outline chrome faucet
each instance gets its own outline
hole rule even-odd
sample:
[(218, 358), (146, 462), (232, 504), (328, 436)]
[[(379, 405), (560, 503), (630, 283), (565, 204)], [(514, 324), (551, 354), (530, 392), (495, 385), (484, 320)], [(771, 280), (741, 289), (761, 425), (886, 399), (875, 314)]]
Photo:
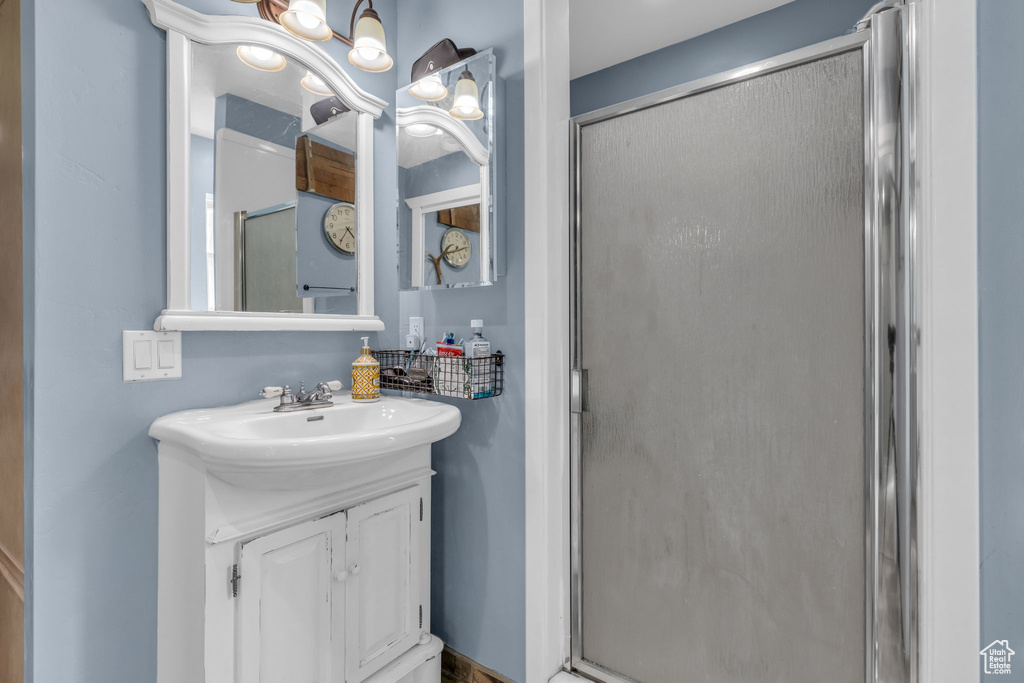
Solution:
[(342, 390), (342, 385), (338, 380), (321, 383), (308, 392), (301, 382), (298, 394), (292, 394), (290, 386), (278, 387), (266, 387), (258, 394), (265, 398), (280, 397), (280, 404), (274, 408), (274, 412), (288, 412), (328, 407), (333, 405), (333, 392)]

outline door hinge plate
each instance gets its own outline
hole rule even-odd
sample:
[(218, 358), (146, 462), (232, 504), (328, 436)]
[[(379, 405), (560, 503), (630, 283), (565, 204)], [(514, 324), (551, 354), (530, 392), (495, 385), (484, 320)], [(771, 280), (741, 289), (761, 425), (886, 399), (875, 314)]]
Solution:
[(238, 569), (238, 565), (234, 564), (231, 569), (231, 573), (229, 581), (230, 585), (231, 597), (237, 597), (239, 592), (240, 586), (241, 576)]

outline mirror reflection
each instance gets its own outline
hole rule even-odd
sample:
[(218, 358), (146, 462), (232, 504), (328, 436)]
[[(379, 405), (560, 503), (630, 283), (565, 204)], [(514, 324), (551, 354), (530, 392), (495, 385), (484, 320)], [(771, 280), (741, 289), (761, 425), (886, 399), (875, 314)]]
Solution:
[(254, 45), (193, 45), (191, 96), (190, 179), (190, 309), (196, 311), (356, 314), (356, 266), (355, 213), (356, 112), (351, 112), (317, 75), (300, 63)]
[(399, 187), (398, 217), (400, 252), (400, 283), (403, 289), (430, 289), (490, 285), (495, 279), (496, 216), (492, 189), (495, 185), (495, 126), (496, 78), (493, 52), (489, 49), (428, 76), (396, 92)]

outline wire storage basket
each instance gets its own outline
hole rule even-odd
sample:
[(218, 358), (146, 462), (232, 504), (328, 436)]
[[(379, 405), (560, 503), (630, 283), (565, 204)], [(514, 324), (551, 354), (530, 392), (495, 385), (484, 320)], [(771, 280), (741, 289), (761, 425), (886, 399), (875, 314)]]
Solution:
[(405, 350), (383, 350), (372, 352), (380, 364), (380, 388), (477, 400), (498, 396), (502, 393), (504, 382), (504, 356), (501, 352), (483, 357), (439, 356)]

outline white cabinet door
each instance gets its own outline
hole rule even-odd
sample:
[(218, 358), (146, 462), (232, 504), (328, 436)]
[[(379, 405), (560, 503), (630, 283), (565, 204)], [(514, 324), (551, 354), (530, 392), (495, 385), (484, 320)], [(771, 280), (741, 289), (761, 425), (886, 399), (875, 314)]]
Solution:
[(279, 531), (243, 544), (240, 549), (238, 566), (240, 578), (237, 599), (238, 683), (344, 683), (344, 605), (345, 513), (341, 512)]
[(419, 526), (421, 522), (421, 496), (419, 487), (413, 487), (349, 509), (346, 549), (349, 575), (346, 584), (347, 612), (346, 616), (347, 652), (346, 662), (348, 683), (358, 683), (385, 666), (418, 642), (421, 625), (421, 607), (419, 592)]

